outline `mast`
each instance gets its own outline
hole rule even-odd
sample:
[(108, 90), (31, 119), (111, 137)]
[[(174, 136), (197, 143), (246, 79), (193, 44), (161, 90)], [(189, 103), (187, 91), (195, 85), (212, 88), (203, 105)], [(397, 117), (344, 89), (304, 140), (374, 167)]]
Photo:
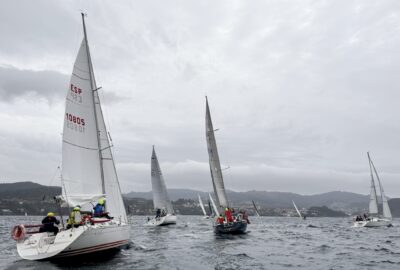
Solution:
[(96, 86), (94, 80), (94, 76), (92, 64), (90, 54), (88, 43), (86, 28), (84, 16), (86, 15), (83, 13), (81, 13), (82, 17), (84, 36), (85, 41), (88, 60), (89, 73), (90, 83), (92, 91), (93, 105), (95, 121), (96, 132), (97, 136), (98, 150), (99, 155), (100, 169), (102, 188), (102, 193), (105, 194), (105, 183), (104, 179), (103, 160), (101, 147), (100, 138), (100, 133), (98, 125), (98, 118), (96, 110), (96, 103), (94, 95), (94, 91), (97, 91)]

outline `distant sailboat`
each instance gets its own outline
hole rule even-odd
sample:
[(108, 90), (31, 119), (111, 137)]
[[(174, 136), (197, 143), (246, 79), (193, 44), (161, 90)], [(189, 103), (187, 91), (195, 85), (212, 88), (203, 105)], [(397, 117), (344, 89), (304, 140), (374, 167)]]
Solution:
[(19, 225), (14, 228), (12, 237), (17, 240), (17, 249), (20, 256), (25, 259), (32, 260), (37, 260), (80, 255), (120, 247), (130, 243), (130, 231), (113, 158), (109, 137), (104, 120), (96, 83), (89, 48), (84, 19), (84, 14), (82, 14), (84, 37), (75, 61), (66, 99), (66, 107), (64, 117), (64, 127), (62, 137), (62, 195), (58, 199), (71, 208), (80, 205), (82, 210), (90, 212), (97, 199), (106, 198), (105, 209), (110, 217), (95, 217), (89, 214), (82, 214), (82, 226), (67, 229), (62, 228), (57, 235), (47, 232), (27, 232), (30, 230), (41, 225)]
[(260, 217), (260, 215), (258, 211), (257, 207), (254, 201), (252, 199), (252, 203), (257, 216)]
[(157, 212), (156, 217), (148, 220), (147, 225), (158, 226), (168, 225), (172, 224), (176, 224), (177, 218), (175, 214), (173, 209), (172, 204), (169, 198), (166, 186), (156, 154), (155, 150), (153, 145), (151, 160), (151, 178), (153, 194), (153, 200), (154, 208)]
[[(361, 217), (361, 220), (354, 220), (354, 227), (374, 227), (387, 226), (391, 226), (392, 218), (391, 210), (390, 209), (387, 198), (384, 192), (379, 176), (370, 156), (368, 151), (367, 153), (369, 162), (371, 181), (370, 201), (369, 206), (369, 215), (367, 218)], [(374, 177), (374, 173), (376, 177), (379, 184), (380, 194), (381, 199), (382, 203), (382, 215), (379, 214), (378, 207), (378, 200)]]
[[(228, 201), (224, 185), (221, 167), (216, 143), (213, 126), (211, 118), (210, 111), (207, 98), (206, 99), (206, 136), (209, 159), (210, 170), (213, 186), (214, 192), (218, 206), (218, 210), (215, 205), (215, 213), (218, 217), (219, 213), (219, 209), (224, 214), (224, 209), (230, 207)], [(240, 213), (236, 219), (229, 220), (225, 220), (223, 223), (218, 221), (219, 217), (214, 218), (213, 226), (215, 233), (226, 233), (231, 234), (244, 233), (247, 227), (248, 221), (247, 217), (244, 217), (245, 213)], [(213, 202), (211, 195), (209, 199)]]
[(294, 201), (292, 201), (294, 207), (296, 211), (300, 218), (304, 219), (304, 218), (299, 210), (296, 205)]
[(199, 194), (198, 195), (199, 204), (201, 208), (203, 213), (203, 217), (206, 219), (209, 219), (210, 217), (211, 216), (207, 215), (204, 205), (201, 198)]

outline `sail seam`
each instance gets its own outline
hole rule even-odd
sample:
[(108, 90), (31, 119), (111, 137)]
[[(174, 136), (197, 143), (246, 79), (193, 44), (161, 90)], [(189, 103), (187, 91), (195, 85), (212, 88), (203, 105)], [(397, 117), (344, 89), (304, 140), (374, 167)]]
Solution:
[(80, 79), (83, 80), (89, 81), (91, 79), (89, 78), (87, 79), (80, 76), (74, 73), (71, 74), (74, 76), (75, 76)]
[(69, 142), (65, 140), (62, 141), (70, 145), (81, 148), (91, 150), (99, 150), (96, 148), (91, 148), (82, 146)]

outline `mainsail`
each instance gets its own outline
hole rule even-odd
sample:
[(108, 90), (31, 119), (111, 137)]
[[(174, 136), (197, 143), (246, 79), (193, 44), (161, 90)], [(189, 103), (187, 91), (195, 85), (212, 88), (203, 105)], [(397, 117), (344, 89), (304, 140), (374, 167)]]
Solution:
[(219, 207), (222, 208), (229, 207), (224, 185), (223, 179), (217, 147), (210, 112), (207, 97), (206, 100), (206, 135), (209, 158), (210, 169), (214, 191), (217, 201)]
[(200, 206), (202, 210), (204, 216), (207, 216), (207, 214), (203, 203), (199, 194), (198, 193), (198, 198)]
[(116, 219), (127, 223), (126, 213), (121, 194), (110, 144), (102, 112), (92, 65), (86, 33), (85, 23), (83, 18), (84, 33), (85, 37), (81, 44), (74, 66), (66, 99), (66, 107), (64, 119), (62, 154), (62, 196), (69, 206), (81, 205), (84, 209), (90, 207), (90, 203), (95, 201), (99, 198), (105, 196), (106, 198), (106, 211)]
[[(370, 162), (370, 167), (372, 164), (372, 167), (374, 171), (379, 184), (379, 188), (380, 190), (382, 203), (383, 217), (385, 218), (392, 219), (392, 216), (390, 208), (388, 204), (388, 201), (383, 189), (379, 176), (375, 167), (372, 161), (369, 156), (369, 152), (368, 155)], [(375, 195), (376, 197), (376, 194)]]
[(296, 205), (294, 201), (292, 201), (293, 205), (294, 205), (295, 209), (297, 212), (300, 218), (302, 218), (301, 212), (299, 210)]
[(153, 196), (154, 209), (163, 209), (167, 211), (167, 213), (172, 214), (174, 213), (172, 205), (168, 195), (165, 183), (155, 151), (154, 146), (153, 147), (151, 162), (151, 177)]
[(367, 154), (369, 163), (371, 180), (370, 200), (369, 205), (369, 214), (372, 215), (378, 215), (378, 205), (377, 196), (374, 178), (373, 174), (372, 163), (369, 153), (368, 151)]

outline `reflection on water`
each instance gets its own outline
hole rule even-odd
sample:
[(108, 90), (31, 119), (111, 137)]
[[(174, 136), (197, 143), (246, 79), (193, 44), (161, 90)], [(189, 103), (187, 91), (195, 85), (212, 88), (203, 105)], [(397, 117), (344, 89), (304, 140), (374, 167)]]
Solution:
[(99, 254), (68, 258), (61, 260), (36, 262), (19, 259), (15, 246), (15, 242), (10, 238), (10, 232), (13, 225), (19, 223), (39, 223), (42, 217), (0, 217), (0, 269), (36, 269), (40, 270), (55, 269), (214, 269), (400, 269), (400, 225), (394, 220), (395, 226), (391, 228), (379, 228), (371, 229), (351, 227), (350, 219), (332, 218), (312, 218), (302, 221), (296, 218), (279, 218), (271, 217), (253, 218), (252, 223), (248, 227), (248, 233), (244, 235), (226, 236), (214, 236), (210, 221), (196, 216), (178, 216), (178, 225), (167, 227), (153, 227), (143, 226), (147, 217), (131, 217), (131, 230), (132, 242), (129, 248), (118, 251), (106, 252)]

